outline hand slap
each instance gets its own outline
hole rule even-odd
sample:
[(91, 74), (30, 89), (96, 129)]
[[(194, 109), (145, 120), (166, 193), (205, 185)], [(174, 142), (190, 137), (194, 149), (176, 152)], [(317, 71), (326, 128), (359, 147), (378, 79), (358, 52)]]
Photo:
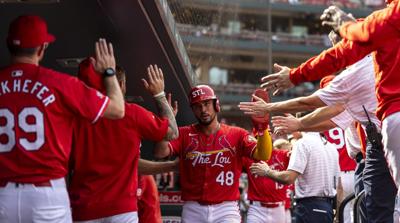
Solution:
[(266, 88), (266, 90), (274, 92), (273, 93), (273, 95), (276, 95), (280, 93), (284, 90), (292, 87), (295, 86), (291, 83), (289, 75), (291, 69), (285, 66), (281, 66), (277, 64), (274, 64), (274, 67), (277, 72), (263, 77), (264, 78), (261, 78), (262, 85), (261, 83), (261, 88)]

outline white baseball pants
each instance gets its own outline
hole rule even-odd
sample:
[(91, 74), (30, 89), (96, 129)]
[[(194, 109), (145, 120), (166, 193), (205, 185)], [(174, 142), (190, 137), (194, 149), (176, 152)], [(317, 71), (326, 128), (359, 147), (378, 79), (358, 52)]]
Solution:
[(247, 222), (250, 223), (267, 223), (271, 222), (278, 223), (286, 223), (286, 216), (285, 209), (284, 205), (278, 206), (279, 207), (269, 208), (260, 206), (252, 204), (249, 208), (247, 216)]
[(97, 219), (85, 221), (74, 221), (74, 223), (123, 223), (138, 223), (138, 216), (137, 212), (128, 212), (126, 213), (120, 214), (108, 217)]
[(50, 180), (51, 186), (38, 187), (32, 184), (23, 184), (9, 183), (4, 187), (0, 187), (0, 222), (25, 223), (68, 223), (72, 222), (69, 200), (64, 178), (60, 178), (62, 179)]
[(182, 223), (241, 223), (241, 218), (239, 210), (238, 201), (227, 201), (219, 204), (211, 205), (201, 205), (197, 202), (193, 201), (186, 201), (183, 206), (182, 217)]

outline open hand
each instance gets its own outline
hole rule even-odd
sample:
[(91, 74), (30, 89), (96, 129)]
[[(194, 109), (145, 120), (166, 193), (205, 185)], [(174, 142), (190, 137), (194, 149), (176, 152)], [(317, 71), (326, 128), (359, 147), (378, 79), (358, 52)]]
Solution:
[(255, 96), (257, 95), (252, 95), (254, 102), (240, 102), (240, 104), (238, 106), (240, 110), (244, 112), (244, 114), (253, 116), (264, 117), (268, 112), (269, 114), (269, 104), (265, 102), (262, 98)]
[(277, 72), (263, 77), (260, 82), (262, 82), (261, 87), (273, 92), (273, 95), (276, 95), (280, 93), (284, 90), (290, 88), (294, 86), (290, 80), (289, 76), (290, 68), (285, 66), (281, 66), (277, 64), (274, 64), (274, 67)]
[(263, 161), (261, 161), (257, 163), (253, 163), (250, 167), (250, 171), (253, 175), (260, 176), (267, 176), (268, 171), (270, 171), (271, 170), (267, 163)]
[(297, 131), (299, 131), (302, 127), (300, 120), (300, 119), (294, 117), (293, 115), (289, 114), (284, 114), (287, 116), (276, 116), (272, 118), (272, 123), (274, 127), (274, 133), (277, 134), (288, 134)]
[(162, 70), (156, 65), (150, 65), (147, 69), (147, 80), (143, 78), (142, 81), (146, 90), (154, 96), (164, 91), (164, 76)]
[(92, 63), (96, 72), (103, 74), (107, 68), (111, 68), (115, 70), (116, 66), (116, 65), (113, 48), (112, 44), (110, 43), (107, 44), (106, 40), (102, 38), (100, 38), (95, 44), (95, 58), (91, 57), (90, 60)]

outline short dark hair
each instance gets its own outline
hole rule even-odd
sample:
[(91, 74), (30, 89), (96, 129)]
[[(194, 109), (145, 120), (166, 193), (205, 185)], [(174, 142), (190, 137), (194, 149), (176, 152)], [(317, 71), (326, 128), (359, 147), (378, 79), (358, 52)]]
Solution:
[(13, 56), (32, 56), (38, 51), (36, 50), (40, 47), (28, 48), (22, 48), (12, 44), (8, 43), (7, 42), (7, 47), (9, 51), (9, 53)]
[(120, 82), (125, 80), (126, 78), (126, 72), (121, 66), (117, 65), (116, 66), (116, 77), (119, 82), (120, 80)]

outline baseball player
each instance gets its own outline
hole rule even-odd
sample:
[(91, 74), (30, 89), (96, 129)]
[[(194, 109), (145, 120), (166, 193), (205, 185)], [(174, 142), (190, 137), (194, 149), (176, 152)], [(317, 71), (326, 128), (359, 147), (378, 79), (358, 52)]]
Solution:
[(258, 176), (266, 176), (280, 183), (285, 184), (295, 183), (295, 194), (296, 204), (294, 212), (294, 216), (297, 222), (311, 223), (326, 222), (333, 222), (333, 198), (336, 194), (336, 179), (338, 178), (339, 168), (338, 154), (333, 145), (326, 141), (325, 137), (321, 134), (317, 132), (303, 133), (303, 137), (296, 142), (293, 149), (287, 169), (282, 171), (273, 170), (267, 163), (263, 162), (254, 163), (250, 167), (250, 172)]
[[(247, 174), (249, 183), (248, 190), (248, 198), (250, 201), (250, 205), (247, 216), (247, 222), (250, 223), (272, 222), (281, 223), (286, 223), (285, 203), (287, 186), (274, 181), (269, 178), (261, 177), (256, 177), (250, 173), (249, 167), (255, 162), (251, 159), (246, 157), (247, 158), (243, 158), (243, 164)], [(267, 162), (270, 167), (275, 170), (281, 171), (287, 168), (289, 161), (288, 150), (281, 150), (274, 148), (272, 151), (271, 157)]]
[(68, 162), (71, 146), (73, 123), (77, 117), (86, 119), (91, 123), (95, 123), (100, 117), (113, 118), (122, 118), (124, 111), (123, 98), (115, 76), (115, 63), (112, 46), (101, 39), (96, 44), (96, 56), (92, 60), (98, 72), (104, 75), (102, 79), (107, 90), (107, 96), (95, 90), (88, 87), (74, 77), (48, 69), (39, 65), (49, 44), (54, 41), (55, 37), (47, 32), (46, 22), (38, 16), (31, 15), (17, 17), (10, 25), (7, 40), (7, 44), (11, 59), (11, 64), (0, 71), (0, 132), (1, 136), (0, 147), (0, 222), (71, 222), (70, 206), (64, 178), (67, 174)]
[[(162, 71), (156, 66), (148, 66), (148, 79), (143, 81), (145, 89), (153, 95), (161, 115), (161, 119), (138, 105), (125, 103), (125, 117), (120, 120), (110, 120), (102, 119), (93, 127), (85, 120), (79, 120), (74, 131), (74, 148), (72, 168), (73, 173), (69, 189), (71, 201), (73, 219), (77, 222), (138, 222), (136, 193), (137, 185), (137, 173), (140, 143), (142, 139), (155, 141), (175, 139), (178, 135), (178, 130), (173, 112), (166, 98), (164, 91), (164, 79)], [(102, 81), (98, 81), (97, 76), (93, 71), (91, 64), (84, 61), (80, 68), (79, 76), (89, 85), (103, 91)], [(126, 91), (126, 84), (125, 71), (117, 66), (117, 77), (124, 95)]]
[[(241, 219), (238, 206), (239, 194), (238, 184), (242, 168), (242, 156), (252, 157), (259, 160), (265, 160), (269, 158), (271, 148), (267, 148), (258, 144), (256, 139), (243, 129), (222, 124), (217, 119), (217, 114), (220, 110), (219, 102), (212, 88), (206, 85), (199, 85), (191, 89), (189, 95), (189, 99), (192, 110), (199, 123), (179, 128), (179, 138), (170, 142), (162, 142), (157, 144), (154, 151), (157, 158), (164, 158), (173, 155), (179, 156), (180, 160), (180, 184), (182, 192), (182, 198), (185, 202), (183, 206), (182, 219), (183, 223), (210, 222), (220, 222), (239, 223)], [(259, 137), (259, 143), (261, 138), (270, 137), (267, 130), (264, 135)]]

